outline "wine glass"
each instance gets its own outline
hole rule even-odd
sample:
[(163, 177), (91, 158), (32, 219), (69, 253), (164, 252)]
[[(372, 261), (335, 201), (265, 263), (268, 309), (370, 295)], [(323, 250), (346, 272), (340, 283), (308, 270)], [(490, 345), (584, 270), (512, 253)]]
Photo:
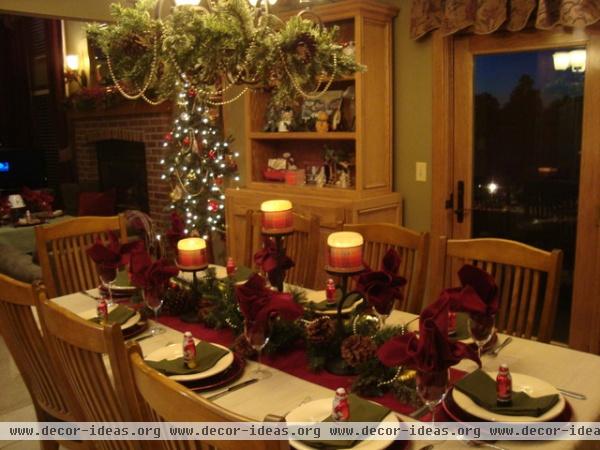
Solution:
[(145, 305), (149, 308), (154, 312), (154, 323), (150, 331), (151, 335), (156, 335), (161, 334), (165, 332), (165, 328), (158, 326), (158, 312), (161, 307), (163, 303), (163, 299), (160, 291), (156, 289), (152, 288), (151, 289), (145, 288), (142, 292)]
[(252, 321), (246, 320), (244, 324), (244, 336), (253, 349), (258, 353), (258, 366), (253, 372), (254, 376), (259, 379), (268, 378), (269, 372), (265, 370), (261, 361), (262, 351), (268, 343), (270, 339), (270, 328), (268, 323), (263, 325)]
[(492, 338), (494, 330), (495, 316), (493, 315), (489, 315), (471, 314), (469, 317), (469, 328), (471, 336), (477, 345), (479, 358), (481, 358), (482, 349)]
[(389, 302), (387, 303), (373, 308), (375, 314), (379, 321), (379, 329), (382, 329), (385, 325), (386, 321), (390, 314), (393, 306), (393, 302)]
[(447, 368), (439, 371), (425, 371), (417, 370), (416, 379), (416, 385), (417, 393), (423, 402), (424, 402), (431, 412), (431, 422), (435, 424), (435, 410), (444, 398), (448, 390), (449, 378), (449, 372)]
[(108, 293), (108, 300), (107, 304), (109, 307), (114, 304), (112, 294), (112, 286), (117, 277), (117, 266), (110, 264), (98, 264), (98, 273), (102, 286), (106, 288)]

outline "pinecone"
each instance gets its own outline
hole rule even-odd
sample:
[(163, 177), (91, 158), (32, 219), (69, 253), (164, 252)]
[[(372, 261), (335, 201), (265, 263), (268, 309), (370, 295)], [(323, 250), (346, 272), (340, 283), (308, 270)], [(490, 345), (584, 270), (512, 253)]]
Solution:
[(211, 299), (201, 298), (198, 303), (198, 316), (201, 321), (203, 319), (214, 311), (214, 303)]
[(176, 287), (178, 288), (170, 288), (165, 296), (161, 311), (165, 315), (176, 316), (184, 313), (191, 307), (190, 294), (187, 290)]
[(252, 358), (256, 356), (257, 352), (252, 347), (245, 336), (241, 333), (236, 339), (232, 345), (231, 350), (237, 354), (245, 358)]
[(341, 345), (341, 355), (344, 361), (350, 366), (355, 367), (365, 362), (374, 356), (377, 349), (376, 345), (369, 336), (352, 335), (344, 340)]
[(318, 344), (323, 343), (329, 340), (334, 336), (335, 332), (335, 324), (330, 318), (326, 316), (322, 316), (311, 322), (306, 326), (306, 337), (307, 341), (314, 344)]

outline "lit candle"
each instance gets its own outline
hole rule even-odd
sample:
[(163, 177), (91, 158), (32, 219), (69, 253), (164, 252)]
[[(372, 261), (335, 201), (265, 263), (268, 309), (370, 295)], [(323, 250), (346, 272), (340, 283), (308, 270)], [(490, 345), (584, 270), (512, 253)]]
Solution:
[(206, 268), (208, 264), (207, 260), (206, 243), (204, 239), (196, 237), (180, 239), (177, 244), (178, 252), (178, 264), (181, 268), (191, 270), (200, 270)]
[(262, 232), (266, 234), (285, 234), (293, 232), (293, 224), (292, 203), (287, 200), (271, 200), (263, 202), (261, 205), (262, 217)]
[(327, 242), (328, 244), (328, 265), (327, 269), (334, 272), (357, 272), (363, 270), (363, 238), (361, 234), (354, 232), (336, 232), (329, 235)]

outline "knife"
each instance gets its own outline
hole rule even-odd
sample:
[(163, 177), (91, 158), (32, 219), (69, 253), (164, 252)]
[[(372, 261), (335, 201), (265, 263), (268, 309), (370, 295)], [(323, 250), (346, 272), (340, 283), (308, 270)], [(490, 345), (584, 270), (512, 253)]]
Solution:
[(231, 392), (235, 391), (259, 381), (257, 378), (253, 378), (243, 382), (233, 385), (226, 389), (218, 393), (206, 397), (207, 400), (215, 400)]

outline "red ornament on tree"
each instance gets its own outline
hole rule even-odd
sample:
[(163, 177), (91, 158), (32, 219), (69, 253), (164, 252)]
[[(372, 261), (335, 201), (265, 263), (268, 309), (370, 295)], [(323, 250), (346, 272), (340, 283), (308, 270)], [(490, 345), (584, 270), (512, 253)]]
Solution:
[(186, 136), (182, 141), (183, 145), (188, 146), (190, 144), (190, 140), (189, 136)]
[(173, 138), (173, 134), (170, 132), (166, 134), (164, 138), (166, 142), (172, 142)]
[(214, 160), (216, 159), (217, 154), (215, 150), (210, 150), (208, 153), (208, 155), (209, 159)]
[(187, 93), (188, 97), (190, 98), (194, 98), (197, 94), (196, 90), (194, 88), (190, 88)]
[(209, 200), (208, 201), (208, 210), (211, 211), (215, 211), (217, 210), (219, 205), (217, 201), (212, 199), (211, 199)]
[(224, 177), (220, 176), (215, 179), (215, 184), (219, 186), (221, 186), (223, 183), (223, 178)]

